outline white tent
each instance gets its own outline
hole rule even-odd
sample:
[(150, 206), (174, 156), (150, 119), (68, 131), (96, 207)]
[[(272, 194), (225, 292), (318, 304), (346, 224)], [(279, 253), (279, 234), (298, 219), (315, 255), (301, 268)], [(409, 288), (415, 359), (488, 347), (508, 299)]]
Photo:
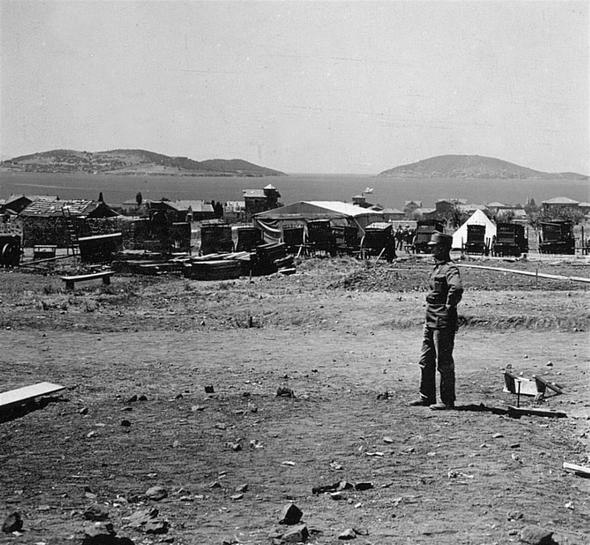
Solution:
[(476, 210), (457, 230), (453, 235), (453, 240), (452, 249), (462, 249), (463, 245), (467, 242), (467, 225), (481, 225), (485, 226), (485, 239), (486, 245), (491, 246), (492, 238), (496, 236), (496, 225), (480, 210)]

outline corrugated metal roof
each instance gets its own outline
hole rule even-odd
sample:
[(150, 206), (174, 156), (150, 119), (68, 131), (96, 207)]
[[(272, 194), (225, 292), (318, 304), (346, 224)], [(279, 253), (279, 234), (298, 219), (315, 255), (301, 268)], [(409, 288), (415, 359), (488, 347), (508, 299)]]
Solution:
[(72, 216), (86, 216), (96, 209), (99, 205), (98, 201), (87, 200), (83, 199), (67, 200), (51, 200), (39, 199), (28, 205), (20, 214), (22, 216), (33, 217), (31, 216), (43, 217), (62, 216), (65, 210), (69, 212)]
[(244, 198), (266, 198), (266, 196), (263, 189), (242, 189)]
[(166, 205), (180, 212), (187, 212), (190, 206), (193, 212), (213, 212), (213, 208), (211, 204), (206, 203), (202, 200), (179, 200), (175, 201), (165, 201)]

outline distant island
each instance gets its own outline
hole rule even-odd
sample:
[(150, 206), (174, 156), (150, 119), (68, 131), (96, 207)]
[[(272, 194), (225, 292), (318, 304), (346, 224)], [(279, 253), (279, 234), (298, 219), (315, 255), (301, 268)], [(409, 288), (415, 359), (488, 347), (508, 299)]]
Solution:
[(197, 161), (184, 157), (173, 157), (144, 150), (119, 149), (119, 150), (93, 152), (70, 150), (54, 150), (21, 156), (0, 162), (0, 171), (9, 172), (75, 173), (133, 175), (209, 176), (232, 176), (257, 177), (283, 175), (283, 172), (264, 167), (239, 159), (216, 159)]
[(588, 176), (575, 173), (549, 173), (535, 170), (495, 158), (473, 155), (443, 155), (422, 160), (414, 163), (399, 166), (381, 172), (378, 176), (401, 178), (453, 178), (476, 179), (553, 179), (576, 180), (587, 180)]

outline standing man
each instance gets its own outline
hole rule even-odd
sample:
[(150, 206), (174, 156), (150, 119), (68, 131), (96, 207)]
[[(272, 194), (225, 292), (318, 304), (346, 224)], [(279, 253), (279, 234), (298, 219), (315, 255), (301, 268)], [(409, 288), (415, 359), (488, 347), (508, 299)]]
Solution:
[[(452, 244), (452, 236), (434, 231), (428, 244), (435, 261), (435, 265), (429, 279), (430, 290), (426, 298), (427, 305), (422, 347), (419, 364), (421, 369), (420, 398), (410, 403), (411, 406), (428, 406), (433, 410), (446, 410), (455, 408), (455, 378), (453, 353), (455, 334), (458, 326), (457, 305), (461, 301), (463, 290), (459, 269), (450, 261), (450, 252)], [(440, 403), (436, 403), (436, 369), (440, 373)]]

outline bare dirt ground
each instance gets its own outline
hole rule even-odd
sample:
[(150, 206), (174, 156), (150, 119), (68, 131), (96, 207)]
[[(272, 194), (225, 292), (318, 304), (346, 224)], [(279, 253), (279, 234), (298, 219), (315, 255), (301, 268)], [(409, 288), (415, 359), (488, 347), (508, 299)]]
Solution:
[[(420, 340), (428, 260), (408, 258), (386, 265), (341, 258), (304, 260), (294, 276), (272, 276), (221, 282), (196, 282), (173, 276), (151, 277), (115, 276), (111, 285), (79, 284), (74, 292), (66, 292), (58, 276), (0, 270), (0, 392), (46, 380), (68, 387), (58, 399), (0, 424), (0, 518), (19, 510), (25, 523), (20, 534), (0, 534), (2, 543), (49, 545), (80, 542), (88, 523), (82, 513), (96, 503), (106, 511), (118, 535), (140, 543), (174, 542), (178, 544), (275, 543), (286, 528), (278, 524), (282, 507), (292, 500), (301, 510), (313, 544), (333, 544), (347, 527), (357, 529), (355, 544), (504, 544), (519, 541), (519, 532), (528, 525), (551, 530), (560, 545), (590, 544), (590, 481), (561, 469), (564, 461), (589, 466), (588, 437), (590, 430), (588, 285), (463, 268), (466, 291), (460, 310), (462, 325), (455, 344), (459, 410), (440, 413), (406, 406), (416, 396)], [(516, 397), (503, 391), (503, 369), (510, 363), (517, 372), (542, 375), (564, 386), (565, 394), (547, 398), (541, 407), (565, 412), (569, 418), (508, 417), (506, 409)], [(587, 262), (556, 260), (525, 262), (489, 261), (485, 264), (573, 276), (590, 276)], [(146, 526), (135, 528), (129, 515), (153, 506), (170, 526), (165, 534), (147, 534)], [(368, 490), (347, 489), (335, 497), (311, 489), (341, 481), (373, 483)], [(153, 485), (165, 488), (169, 496), (157, 502), (143, 495)], [(296, 397), (276, 397), (278, 387), (291, 388)]]

